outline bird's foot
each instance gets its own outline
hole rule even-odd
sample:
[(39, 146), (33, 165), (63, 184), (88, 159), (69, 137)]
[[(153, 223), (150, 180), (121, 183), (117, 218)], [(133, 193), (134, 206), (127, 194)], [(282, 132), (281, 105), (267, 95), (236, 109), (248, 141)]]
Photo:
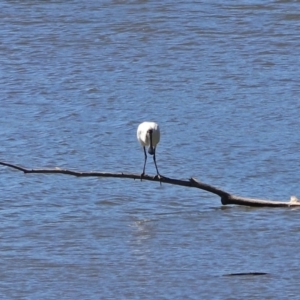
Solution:
[(165, 177), (159, 174), (156, 175), (152, 178), (160, 180), (160, 186), (161, 184), (161, 180)]
[(145, 175), (144, 171), (141, 175), (141, 177), (140, 178), (142, 182), (143, 176)]

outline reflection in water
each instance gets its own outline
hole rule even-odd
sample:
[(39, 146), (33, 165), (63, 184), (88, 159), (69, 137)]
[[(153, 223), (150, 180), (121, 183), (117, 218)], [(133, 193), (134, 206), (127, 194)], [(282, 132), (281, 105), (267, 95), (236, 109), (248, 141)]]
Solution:
[(137, 259), (143, 260), (147, 260), (151, 254), (151, 239), (155, 239), (155, 234), (153, 221), (145, 219), (146, 220), (142, 220), (136, 221), (130, 226), (132, 229), (132, 233), (130, 243), (132, 251), (132, 252)]

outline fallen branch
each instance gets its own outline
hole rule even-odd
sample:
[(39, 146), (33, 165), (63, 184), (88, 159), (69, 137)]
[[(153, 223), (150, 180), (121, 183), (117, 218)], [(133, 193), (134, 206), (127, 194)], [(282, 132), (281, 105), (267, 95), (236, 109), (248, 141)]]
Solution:
[[(227, 205), (231, 204), (247, 206), (258, 207), (296, 207), (300, 206), (300, 201), (294, 196), (292, 196), (290, 201), (286, 202), (274, 201), (242, 197), (231, 194), (215, 187), (201, 182), (194, 178), (190, 178), (189, 180), (184, 180), (174, 179), (167, 177), (163, 176), (159, 178), (157, 175), (153, 177), (148, 175), (144, 175), (142, 179), (144, 180), (153, 181), (170, 184), (188, 187), (192, 187), (201, 189), (217, 195), (221, 197), (221, 201), (223, 205)], [(26, 174), (34, 173), (43, 174), (61, 174), (74, 176), (79, 177), (104, 177), (123, 178), (136, 179), (141, 180), (141, 174), (119, 173), (97, 172), (84, 172), (74, 171), (66, 169), (54, 168), (56, 169), (29, 169), (16, 165), (0, 161), (0, 165), (12, 168), (23, 172)]]

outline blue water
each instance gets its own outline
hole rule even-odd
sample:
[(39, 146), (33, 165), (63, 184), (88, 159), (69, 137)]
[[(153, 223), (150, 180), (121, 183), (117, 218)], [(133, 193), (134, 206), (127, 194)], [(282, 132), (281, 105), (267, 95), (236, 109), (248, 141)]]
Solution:
[[(33, 168), (67, 168), (71, 170), (142, 173), (144, 154), (136, 139), (136, 130), (139, 123), (146, 120), (159, 122), (161, 130), (161, 141), (157, 148), (157, 163), (161, 173), (172, 178), (187, 179), (192, 176), (204, 182), (241, 196), (286, 201), (293, 195), (300, 197), (298, 160), (299, 146), (299, 72), (300, 26), (299, 2), (290, 1), (244, 1), (237, 3), (209, 2), (103, 1), (73, 2), (49, 1), (2, 1), (0, 5), (0, 83), (1, 87), (0, 128), (0, 160)], [(299, 292), (299, 210), (222, 206), (218, 197), (203, 191), (152, 182), (107, 178), (77, 178), (65, 175), (25, 174), (5, 167), (0, 167), (0, 211), (1, 215), (0, 246), (0, 296), (5, 299), (297, 299)], [(264, 276), (222, 276), (228, 273), (266, 272)], [(145, 173), (155, 175), (154, 164), (149, 157)]]

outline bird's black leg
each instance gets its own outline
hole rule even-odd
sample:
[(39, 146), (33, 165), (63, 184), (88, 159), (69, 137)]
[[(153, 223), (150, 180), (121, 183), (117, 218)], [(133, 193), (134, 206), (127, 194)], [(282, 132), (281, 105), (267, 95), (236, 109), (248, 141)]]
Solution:
[(144, 152), (144, 162), (143, 173), (141, 175), (141, 179), (142, 181), (142, 177), (143, 177), (145, 173), (145, 169), (147, 158), (146, 150), (144, 146), (143, 148)]
[(158, 177), (158, 178), (160, 181), (160, 186), (161, 184), (161, 179), (162, 177), (159, 172), (157, 167), (156, 160), (155, 151), (155, 147), (154, 149), (153, 158), (155, 165), (157, 173), (158, 174), (154, 177)]
[(161, 177), (160, 172), (159, 174), (158, 168), (156, 163), (156, 159), (155, 152), (156, 148), (154, 148), (153, 158), (157, 173), (157, 176), (160, 177)]

